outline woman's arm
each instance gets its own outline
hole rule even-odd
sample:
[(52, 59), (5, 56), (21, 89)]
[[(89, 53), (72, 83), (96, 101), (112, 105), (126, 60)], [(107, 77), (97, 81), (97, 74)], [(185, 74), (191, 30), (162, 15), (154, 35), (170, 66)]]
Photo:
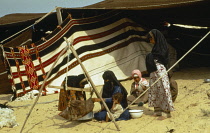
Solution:
[[(99, 98), (92, 98), (92, 101), (95, 102), (100, 102), (103, 101)], [(101, 98), (104, 100), (105, 102), (105, 98)]]
[(116, 110), (116, 107), (115, 109), (116, 105), (114, 101), (113, 103), (112, 108), (112, 110)]
[[(114, 95), (116, 93), (122, 93), (121, 87), (119, 86), (114, 86), (112, 95)], [(112, 103), (112, 97), (108, 98), (107, 99), (106, 97), (105, 102), (110, 103)]]
[(141, 85), (143, 90), (146, 90), (149, 86), (149, 82), (144, 78), (142, 78), (142, 80)]

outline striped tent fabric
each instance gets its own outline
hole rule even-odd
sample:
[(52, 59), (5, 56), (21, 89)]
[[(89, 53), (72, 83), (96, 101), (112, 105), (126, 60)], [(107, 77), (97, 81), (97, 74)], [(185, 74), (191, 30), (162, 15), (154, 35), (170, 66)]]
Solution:
[[(12, 94), (13, 92), (10, 81), (8, 78), (8, 76), (5, 64), (4, 65), (4, 60), (0, 60), (0, 94)], [(32, 43), (32, 29), (29, 29), (24, 32), (23, 32), (19, 35), (10, 41), (4, 44), (4, 46), (9, 47), (15, 47), (18, 43), (20, 46), (20, 44), (24, 45)], [(0, 58), (3, 59), (2, 50), (1, 48), (0, 51)]]
[[(133, 69), (139, 69), (146, 72), (145, 61), (146, 54), (150, 52), (152, 47), (151, 44), (146, 43), (142, 38), (145, 32), (146, 31), (136, 23), (124, 16), (122, 12), (118, 11), (112, 11), (94, 17), (79, 19), (71, 19), (70, 16), (65, 19), (63, 23), (56, 28), (52, 33), (36, 43), (19, 47), (2, 47), (4, 57), (8, 64), (10, 72), (10, 76), (12, 80), (12, 84), (15, 89), (17, 96), (21, 96), (32, 90), (39, 90), (47, 74), (63, 49), (68, 46), (64, 39), (65, 36), (69, 42), (73, 46), (95, 85), (103, 85), (102, 75), (105, 70), (112, 70), (116, 75), (118, 79), (125, 79), (129, 77)], [(46, 81), (44, 91), (47, 92), (49, 88), (47, 86), (49, 85), (60, 86), (62, 82), (67, 75), (78, 75), (84, 72), (69, 48), (61, 57), (51, 71), (50, 75)]]

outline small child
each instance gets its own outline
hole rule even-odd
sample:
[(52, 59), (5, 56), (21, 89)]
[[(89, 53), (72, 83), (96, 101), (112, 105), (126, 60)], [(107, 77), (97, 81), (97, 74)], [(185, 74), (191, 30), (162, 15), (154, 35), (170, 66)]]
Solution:
[[(148, 92), (144, 92), (146, 93), (143, 92), (149, 87), (149, 82), (144, 78), (142, 78), (142, 74), (141, 74), (140, 70), (136, 69), (132, 71), (132, 77), (134, 81), (131, 85), (130, 95), (127, 97), (128, 103), (129, 104), (131, 104), (135, 99), (141, 95), (142, 95), (141, 97), (136, 100), (133, 104), (138, 104), (138, 106), (142, 106), (146, 103), (148, 102)], [(144, 93), (143, 95), (141, 94)]]
[[(113, 102), (113, 103), (112, 107), (110, 111), (112, 114), (114, 118), (115, 119), (119, 118), (123, 111), (123, 109), (120, 103), (121, 103), (123, 96), (121, 93), (117, 93), (115, 94), (114, 94), (112, 98)], [(107, 111), (106, 120), (107, 123), (111, 118), (111, 117)]]

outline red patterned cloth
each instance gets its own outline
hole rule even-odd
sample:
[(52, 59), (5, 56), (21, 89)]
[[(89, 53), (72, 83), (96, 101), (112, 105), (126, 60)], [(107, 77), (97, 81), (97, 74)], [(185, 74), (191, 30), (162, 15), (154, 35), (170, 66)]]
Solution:
[(25, 66), (25, 69), (27, 74), (29, 85), (32, 91), (32, 89), (38, 90), (39, 88), (38, 80), (35, 68), (33, 63), (31, 59), (30, 52), (30, 50), (26, 48), (22, 47), (18, 47), (19, 50), (21, 55), (22, 61)]

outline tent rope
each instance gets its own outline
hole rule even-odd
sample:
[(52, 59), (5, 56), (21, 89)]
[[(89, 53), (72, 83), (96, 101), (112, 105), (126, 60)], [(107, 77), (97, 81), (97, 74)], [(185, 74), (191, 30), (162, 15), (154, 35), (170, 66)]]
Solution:
[(67, 83), (68, 78), (67, 80), (68, 77), (68, 64), (70, 57), (69, 56), (71, 55), (68, 55), (68, 51), (69, 51), (70, 44), (67, 44), (68, 50), (67, 48), (66, 55), (68, 56), (67, 59), (66, 68), (66, 72), (65, 85), (64, 90), (66, 94)]
[(7, 40), (13, 37), (26, 30), (32, 27), (41, 21), (45, 18), (55, 10), (57, 9), (57, 7), (55, 8), (51, 11), (46, 14), (42, 17), (36, 21), (35, 22), (35, 23), (31, 25), (16, 33), (7, 38), (0, 42), (0, 44), (2, 44)]
[[(210, 54), (204, 54), (196, 52), (191, 52), (191, 54), (204, 56), (210, 56)], [(186, 49), (182, 48), (175, 48), (180, 50), (183, 51), (188, 51)]]

